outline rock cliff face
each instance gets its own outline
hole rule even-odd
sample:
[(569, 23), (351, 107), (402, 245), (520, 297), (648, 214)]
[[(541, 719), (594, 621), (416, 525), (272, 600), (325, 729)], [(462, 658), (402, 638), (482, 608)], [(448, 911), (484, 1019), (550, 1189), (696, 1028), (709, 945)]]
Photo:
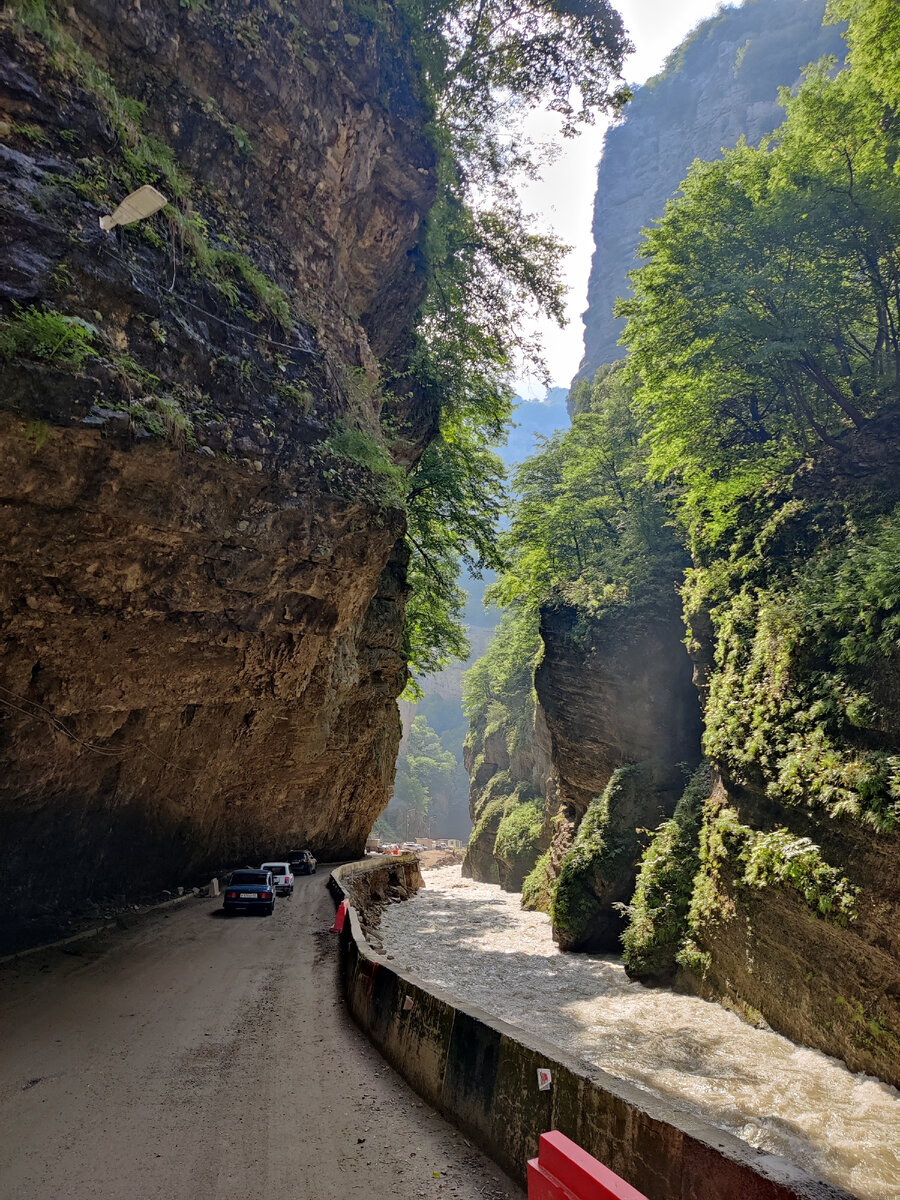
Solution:
[[(374, 818), (388, 800), (400, 730), (395, 700), (407, 676), (401, 650), (405, 591), (404, 526), (386, 476), (358, 464), (380, 438), (377, 360), (398, 360), (421, 294), (417, 244), (434, 191), (433, 162), (413, 71), (391, 30), (377, 29), (336, 3), (184, 5), (174, 0), (88, 0), (59, 19), (14, 6), (0, 24), (0, 174), (5, 226), (0, 253), (4, 386), (0, 404), (0, 608), (0, 818), (4, 827), (2, 872), (16, 890), (11, 914), (32, 937), (57, 905), (151, 889), (212, 867), (308, 845), (326, 859), (359, 853)], [(97, 223), (133, 186), (153, 182), (175, 205), (144, 224), (102, 234)], [(432, 419), (409, 396), (391, 401), (408, 460), (428, 441)]]
[(577, 378), (591, 378), (598, 367), (622, 357), (618, 342), (624, 323), (613, 317), (613, 303), (630, 292), (626, 274), (637, 266), (641, 232), (662, 214), (667, 200), (676, 193), (694, 158), (713, 159), (744, 136), (753, 145), (782, 122), (783, 112), (777, 102), (778, 87), (794, 85), (805, 65), (829, 53), (842, 57), (846, 49), (836, 27), (822, 28), (825, 0), (757, 0), (739, 7), (728, 8), (706, 21), (670, 56), (664, 72), (636, 91), (623, 123), (608, 132), (599, 169), (593, 226), (595, 245), (585, 314), (585, 353)]
[(535, 688), (548, 726), (560, 800), (579, 822), (593, 800), (600, 797), (616, 770), (629, 764), (642, 764), (665, 812), (671, 812), (684, 784), (680, 763), (692, 767), (699, 761), (701, 724), (699, 700), (692, 683), (692, 668), (683, 644), (683, 628), (673, 596), (671, 612), (640, 619), (631, 608), (595, 622), (568, 606), (543, 611), (540, 628), (545, 653), (535, 675)]
[(684, 773), (700, 760), (701, 710), (682, 636), (682, 625), (673, 593), (669, 608), (642, 614), (632, 605), (595, 620), (567, 605), (544, 610), (541, 616), (542, 660), (535, 674), (535, 690), (547, 730), (555, 787), (545, 812), (551, 847), (546, 872), (556, 890), (551, 908), (555, 936), (562, 948), (617, 953), (625, 922), (620, 905), (631, 900), (643, 844), (635, 830), (653, 828), (673, 812), (684, 782)]
[[(474, 827), (470, 837), (462, 869), (463, 875), (483, 881), (499, 883), (505, 890), (520, 892), (524, 878), (531, 870), (539, 853), (549, 845), (549, 817), (558, 810), (556, 777), (550, 751), (549, 734), (543, 712), (538, 708), (533, 717), (533, 725), (526, 738), (514, 738), (506, 724), (480, 721), (471, 727), (464, 750), (464, 762), (470, 777), (470, 813)], [(514, 821), (526, 806), (534, 811), (531, 822), (535, 827), (530, 836), (519, 834), (505, 852), (500, 826), (507, 816)]]
[(802, 891), (785, 883), (760, 888), (748, 887), (737, 847), (723, 857), (717, 875), (718, 910), (702, 921), (696, 935), (701, 954), (696, 966), (681, 969), (676, 982), (679, 987), (725, 1003), (755, 1022), (761, 1019), (790, 1038), (843, 1059), (853, 1071), (867, 1072), (900, 1087), (900, 970), (900, 939), (897, 916), (900, 911), (900, 839), (895, 835), (874, 836), (851, 820), (830, 819), (775, 802), (757, 790), (730, 783), (723, 796), (742, 825), (755, 831), (787, 830), (793, 838), (809, 838), (820, 850), (824, 861), (837, 867), (859, 891), (855, 917), (846, 927), (824, 919), (804, 898)]
[[(624, 918), (614, 906), (631, 898), (640, 851), (633, 827), (653, 827), (672, 812), (684, 784), (684, 772), (700, 760), (701, 709), (683, 639), (683, 628), (673, 591), (669, 609), (639, 615), (633, 606), (595, 621), (568, 605), (545, 609), (541, 616), (542, 659), (533, 677), (537, 703), (511, 704), (503, 720), (490, 709), (470, 727), (466, 763), (471, 779), (470, 808), (475, 826), (462, 871), (479, 880), (498, 882), (509, 890), (522, 890), (524, 877), (536, 870), (524, 890), (527, 903), (546, 908), (552, 886), (592, 805), (599, 803), (617, 771), (634, 768), (633, 777), (610, 791), (596, 837), (580, 856), (587, 869), (568, 882), (570, 893), (590, 893), (589, 912), (555, 923), (555, 932), (564, 948), (617, 950)], [(602, 841), (610, 845), (628, 825), (633, 832), (626, 854), (604, 854)], [(573, 912), (584, 907), (579, 897), (566, 907)]]
[[(799, 796), (786, 786), (784, 749), (770, 749), (757, 761), (739, 759), (761, 726), (758, 719), (749, 734), (721, 736), (723, 656), (718, 645), (732, 608), (692, 615), (691, 645), (722, 781), (707, 808), (700, 837), (701, 864), (693, 896), (710, 895), (712, 904), (696, 904), (692, 934), (697, 952), (683, 955), (678, 985), (762, 1018), (786, 1036), (842, 1058), (854, 1070), (874, 1074), (898, 1086), (900, 1082), (900, 837), (895, 821), (866, 808), (866, 779), (863, 771), (854, 781), (856, 804), (835, 804), (835, 791), (810, 786)], [(792, 481), (790, 499), (806, 506), (794, 529), (787, 523), (755, 585), (760, 593), (780, 593), (799, 609), (802, 605), (801, 567), (838, 545), (848, 561), (867, 555), (880, 520), (897, 517), (900, 486), (895, 464), (900, 441), (900, 416), (895, 412), (844, 438)], [(900, 744), (900, 667), (896, 653), (873, 650), (851, 668), (850, 684), (868, 698), (868, 708), (851, 720), (837, 707), (825, 741), (820, 730), (790, 725), (792, 705), (802, 712), (816, 681), (835, 669), (835, 650), (811, 646), (802, 654), (794, 653), (779, 692), (771, 679), (759, 682), (758, 692), (779, 695), (783, 712), (781, 740), (826, 766), (846, 760), (872, 765), (880, 754), (895, 762)], [(750, 692), (741, 695), (734, 681), (727, 690), (731, 709), (751, 708)], [(843, 543), (834, 511), (852, 513), (850, 540)], [(867, 601), (854, 592), (852, 605), (866, 608)]]

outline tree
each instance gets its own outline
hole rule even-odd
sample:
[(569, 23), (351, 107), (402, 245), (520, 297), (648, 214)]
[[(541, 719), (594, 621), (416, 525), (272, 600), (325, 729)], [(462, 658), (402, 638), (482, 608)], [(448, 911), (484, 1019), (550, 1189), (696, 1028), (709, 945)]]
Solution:
[(426, 833), (429, 815), (437, 808), (445, 808), (453, 785), (454, 774), (459, 764), (455, 756), (444, 749), (437, 735), (423, 715), (414, 717), (407, 739), (405, 749), (399, 758), (393, 796), (388, 811), (388, 818), (394, 828), (402, 830), (405, 836), (420, 836)]
[(424, 249), (430, 279), (420, 315), (409, 369), (424, 404), (439, 415), (439, 437), (412, 474), (409, 505), (411, 597), (406, 641), (414, 674), (435, 670), (467, 650), (460, 620), (462, 595), (456, 582), (460, 560), (474, 572), (501, 564), (494, 538), (502, 471), (489, 449), (500, 441), (511, 417), (510, 371), (518, 358), (542, 371), (541, 345), (524, 333), (526, 318), (541, 313), (563, 323), (563, 291), (557, 267), (564, 247), (558, 238), (538, 232), (517, 199), (519, 180), (539, 173), (546, 154), (523, 136), (520, 125), (522, 113), (544, 104), (559, 113), (566, 136), (593, 118), (597, 110), (618, 112), (629, 95), (618, 74), (629, 46), (620, 19), (606, 0), (476, 0), (461, 6), (435, 0), (402, 0), (434, 113), (433, 135), (438, 154), (438, 194), (428, 220)]
[(467, 658), (469, 650), (462, 622), (465, 594), (456, 582), (461, 562), (478, 579), (483, 569), (496, 569), (504, 562), (496, 544), (496, 521), (505, 508), (505, 470), (501, 461), (490, 449), (493, 432), (480, 427), (476, 420), (457, 413), (446, 417), (442, 429), (410, 474), (407, 502), (409, 544), (411, 548), (409, 577), (412, 589), (407, 608), (405, 651), (413, 676), (413, 695), (416, 690), (415, 678), (443, 668), (452, 658)]
[(619, 76), (624, 55), (633, 48), (627, 40), (621, 18), (606, 0), (474, 0), (454, 5), (444, 0), (405, 0), (404, 7), (411, 20), (415, 45), (434, 95), (438, 115), (451, 131), (460, 163), (470, 171), (475, 163), (500, 162), (505, 170), (521, 151), (519, 146), (511, 151), (489, 135), (512, 122), (523, 107), (531, 109), (544, 105), (561, 115), (567, 135), (581, 123), (592, 121), (595, 111), (621, 107), (629, 95)]
[(846, 20), (850, 23), (846, 37), (850, 47), (849, 62), (853, 71), (859, 76), (865, 77), (868, 83), (894, 113), (900, 110), (900, 10), (894, 0), (829, 0), (826, 19), (835, 22)]
[(729, 528), (739, 504), (823, 443), (838, 448), (845, 432), (859, 428), (893, 396), (900, 373), (900, 206), (893, 170), (899, 144), (880, 117), (884, 106), (865, 81), (847, 70), (832, 78), (829, 63), (812, 69), (797, 96), (782, 94), (788, 117), (772, 143), (755, 149), (742, 144), (715, 163), (697, 163), (657, 227), (646, 234), (645, 265), (633, 274), (635, 297), (621, 304), (642, 413), (649, 426), (654, 471), (683, 481), (692, 528), (714, 541)]
[(632, 400), (632, 388), (621, 363), (597, 373), (587, 410), (575, 413), (570, 429), (547, 440), (540, 452), (522, 464), (513, 480), (518, 496), (509, 532), (501, 538), (501, 547), (512, 561), (490, 593), (501, 604), (519, 603), (534, 608), (559, 600), (578, 605), (596, 617), (609, 604), (638, 601), (652, 605), (662, 590), (669, 598), (673, 584), (683, 566), (683, 551), (669, 528), (662, 488), (647, 478), (647, 451)]

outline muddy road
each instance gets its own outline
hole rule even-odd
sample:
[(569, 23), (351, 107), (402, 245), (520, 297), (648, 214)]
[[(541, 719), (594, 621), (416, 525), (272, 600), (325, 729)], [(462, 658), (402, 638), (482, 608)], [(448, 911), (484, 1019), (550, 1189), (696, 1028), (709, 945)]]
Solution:
[(221, 917), (220, 900), (200, 900), (140, 920), (133, 928), (0, 965), (0, 1195), (5, 1200), (32, 1200), (37, 1195), (83, 1200), (153, 1200), (158, 1197), (225, 1200), (245, 1194), (327, 1200), (519, 1200), (524, 1196), (506, 1176), (412, 1093), (349, 1022), (338, 993), (336, 939), (327, 933), (335, 910), (320, 875), (298, 879), (293, 898), (279, 900), (273, 917)]

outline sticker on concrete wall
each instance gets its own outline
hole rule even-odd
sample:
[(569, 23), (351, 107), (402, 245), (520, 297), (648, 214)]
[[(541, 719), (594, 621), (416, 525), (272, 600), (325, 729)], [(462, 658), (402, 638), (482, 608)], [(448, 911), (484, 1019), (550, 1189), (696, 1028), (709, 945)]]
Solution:
[(552, 1078), (551, 1071), (546, 1068), (537, 1068), (538, 1087), (540, 1091), (548, 1091), (551, 1087)]
[(408, 1012), (412, 1010), (414, 1006), (414, 1002), (411, 996), (407, 994), (404, 998), (403, 1005), (403, 1011)]

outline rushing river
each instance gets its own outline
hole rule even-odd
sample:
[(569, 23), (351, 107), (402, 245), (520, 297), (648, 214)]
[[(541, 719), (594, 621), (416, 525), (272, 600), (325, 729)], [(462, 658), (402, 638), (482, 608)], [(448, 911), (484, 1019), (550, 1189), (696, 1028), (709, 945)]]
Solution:
[(560, 953), (552, 939), (549, 918), (520, 909), (520, 896), (503, 892), (499, 887), (462, 879), (459, 866), (426, 871), (426, 888), (411, 902), (392, 905), (383, 915), (380, 933), (385, 949), (397, 966), (506, 1021), (529, 1030), (586, 1061), (630, 1081), (756, 1146), (781, 1155), (866, 1200), (900, 1200), (900, 1092), (872, 1077), (851, 1074), (837, 1059), (795, 1045), (781, 1035), (753, 1028), (716, 1004), (631, 982), (615, 957)]

